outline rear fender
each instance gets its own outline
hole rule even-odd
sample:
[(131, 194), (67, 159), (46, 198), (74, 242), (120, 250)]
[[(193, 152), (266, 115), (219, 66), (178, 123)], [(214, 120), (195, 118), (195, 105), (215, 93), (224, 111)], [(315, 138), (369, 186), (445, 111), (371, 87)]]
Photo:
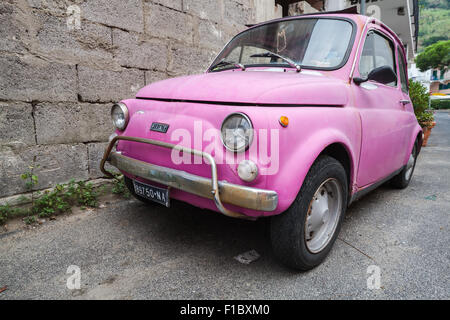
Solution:
[(417, 124), (414, 129), (412, 134), (409, 140), (408, 152), (406, 153), (404, 161), (403, 160), (404, 165), (406, 165), (409, 159), (411, 153), (413, 149), (414, 145), (417, 140), (419, 140), (419, 147), (417, 151), (417, 153), (420, 153), (421, 148), (423, 139), (422, 138), (423, 131), (419, 124)]

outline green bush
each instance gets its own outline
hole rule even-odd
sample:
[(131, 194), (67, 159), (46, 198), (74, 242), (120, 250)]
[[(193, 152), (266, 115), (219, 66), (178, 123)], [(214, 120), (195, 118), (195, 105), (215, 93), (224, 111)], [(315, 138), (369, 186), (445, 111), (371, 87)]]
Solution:
[(429, 95), (425, 86), (424, 86), (419, 82), (414, 80), (410, 80), (409, 83), (409, 93), (414, 109), (414, 111), (416, 115), (417, 116), (424, 112), (429, 106)]
[(429, 107), (429, 103), (430, 99), (426, 89), (419, 81), (410, 80), (409, 93), (414, 110), (416, 116), (420, 125), (423, 127), (425, 123), (434, 121), (434, 117), (432, 113), (426, 111)]
[(63, 213), (69, 211), (73, 205), (78, 205), (85, 207), (97, 207), (98, 203), (98, 193), (93, 188), (92, 184), (83, 182), (83, 181), (76, 182), (72, 179), (67, 185), (58, 185), (51, 191), (46, 191), (41, 195), (38, 198), (33, 204), (32, 208), (32, 212), (41, 218), (49, 217), (55, 214)]
[(0, 205), (0, 225), (3, 225), (7, 220), (8, 219), (21, 216), (26, 216), (29, 212), (29, 210), (21, 208), (15, 208), (11, 207), (8, 205)]
[(112, 189), (112, 192), (115, 194), (121, 195), (126, 198), (128, 198), (132, 195), (129, 192), (129, 191), (125, 184), (123, 175), (116, 175), (116, 179), (114, 179), (114, 185)]
[[(27, 209), (15, 208), (5, 205), (0, 206), (0, 225), (4, 224), (9, 218), (25, 216), (24, 220), (26, 224), (30, 224), (36, 222), (38, 218), (44, 218), (70, 211), (73, 206), (77, 205), (83, 208), (88, 207), (97, 207), (99, 194), (94, 188), (92, 184), (81, 181), (77, 182), (73, 179), (67, 184), (57, 185), (52, 191), (36, 192), (36, 198), (32, 198), (31, 207)], [(38, 178), (32, 179), (32, 175), (25, 174), (21, 176), (25, 181), (31, 183), (26, 186), (32, 187), (33, 180)]]
[(450, 109), (450, 99), (442, 99), (440, 100), (431, 100), (431, 108), (436, 110), (445, 109)]

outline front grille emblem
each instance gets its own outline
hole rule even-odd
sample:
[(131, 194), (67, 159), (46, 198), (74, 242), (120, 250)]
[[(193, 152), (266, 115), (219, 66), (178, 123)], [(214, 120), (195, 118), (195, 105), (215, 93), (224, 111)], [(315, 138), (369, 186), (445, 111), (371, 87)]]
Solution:
[(162, 123), (154, 122), (153, 122), (150, 129), (152, 131), (163, 133), (167, 133), (169, 126), (170, 125)]

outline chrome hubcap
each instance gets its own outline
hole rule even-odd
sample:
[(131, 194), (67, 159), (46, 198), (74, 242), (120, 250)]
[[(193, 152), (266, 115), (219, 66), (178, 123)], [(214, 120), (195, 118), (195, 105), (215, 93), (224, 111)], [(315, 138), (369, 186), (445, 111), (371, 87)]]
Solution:
[(317, 253), (325, 248), (332, 238), (336, 229), (342, 209), (343, 203), (342, 198), (342, 189), (340, 183), (335, 178), (330, 178), (321, 184), (315, 193), (309, 207), (305, 225), (305, 233), (306, 245), (309, 251), (313, 253)]
[(414, 147), (407, 164), (406, 169), (405, 176), (406, 180), (409, 180), (411, 178), (414, 167), (415, 161), (415, 152), (416, 148)]

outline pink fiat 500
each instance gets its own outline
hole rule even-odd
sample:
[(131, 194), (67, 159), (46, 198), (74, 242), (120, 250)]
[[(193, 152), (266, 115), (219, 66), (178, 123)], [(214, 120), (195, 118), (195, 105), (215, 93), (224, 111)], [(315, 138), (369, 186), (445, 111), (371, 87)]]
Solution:
[(338, 235), (347, 206), (369, 191), (389, 180), (397, 188), (406, 188), (411, 179), (422, 141), (422, 131), (415, 117), (408, 93), (407, 66), (404, 47), (396, 34), (380, 21), (356, 14), (329, 13), (291, 17), (258, 24), (235, 36), (226, 46), (204, 74), (175, 78), (151, 84), (140, 90), (135, 99), (125, 100), (114, 105), (111, 114), (116, 128), (101, 164), (102, 172), (111, 175), (105, 168), (106, 162), (120, 170), (130, 191), (137, 199), (169, 206), (172, 198), (233, 217), (251, 219), (271, 216), (270, 233), (274, 254), (286, 265), (302, 270), (308, 270), (320, 264), (329, 252)]

